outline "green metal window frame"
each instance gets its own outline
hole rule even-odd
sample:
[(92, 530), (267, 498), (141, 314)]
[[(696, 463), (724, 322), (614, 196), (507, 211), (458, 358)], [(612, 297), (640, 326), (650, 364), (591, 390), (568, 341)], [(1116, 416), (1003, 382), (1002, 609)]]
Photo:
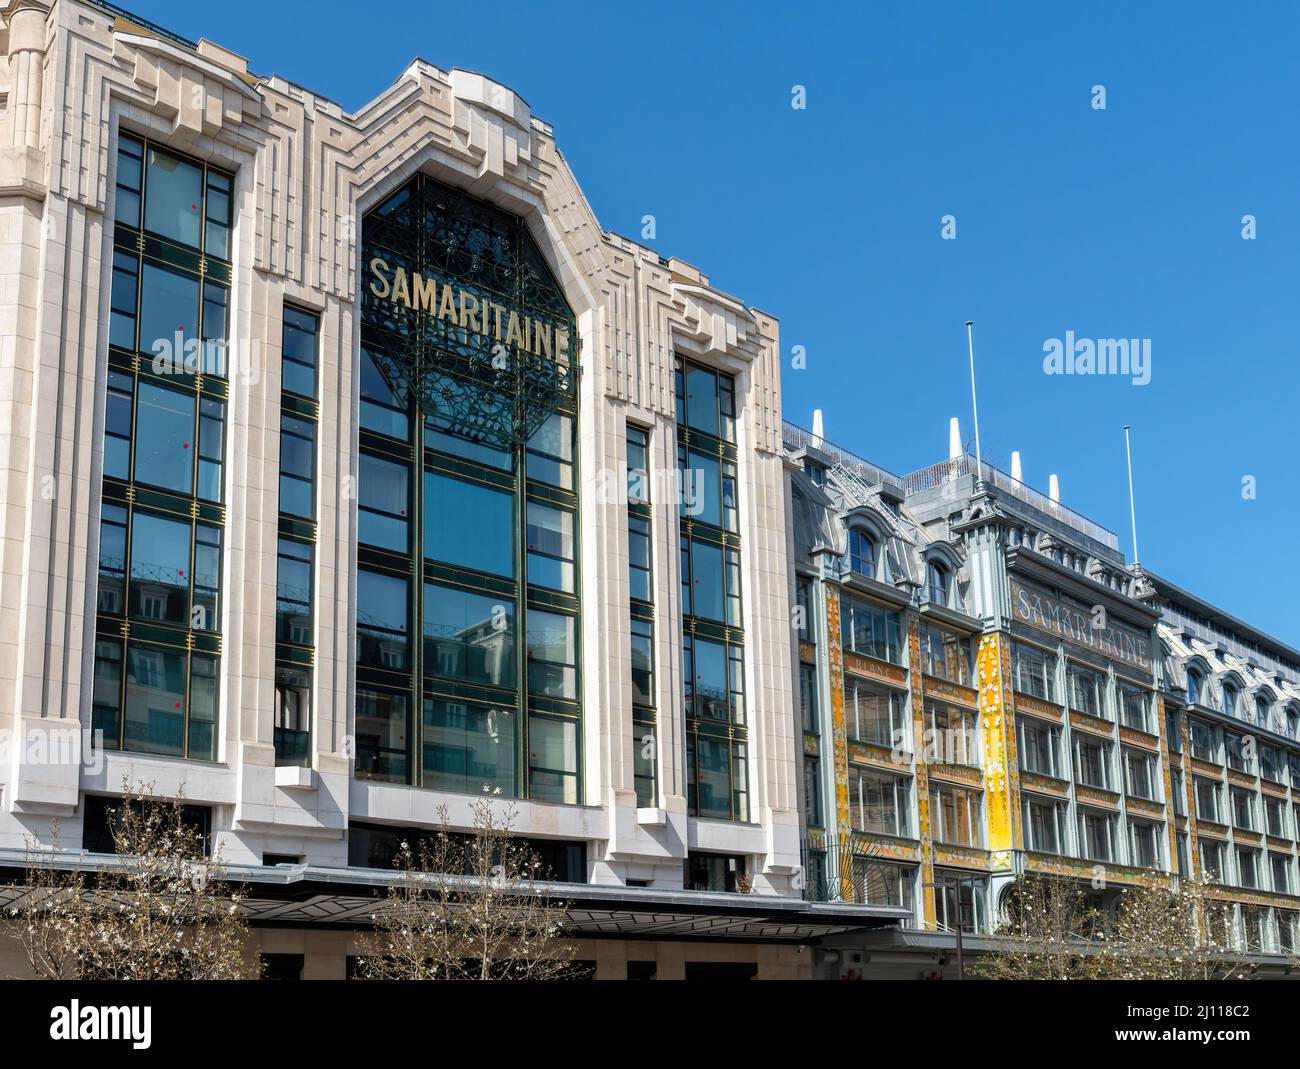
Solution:
[[(581, 519), (578, 500), (579, 470), (578, 336), (575, 316), (520, 218), (419, 174), (366, 214), (363, 223), (363, 261), (368, 267), (362, 302), (362, 343), (398, 404), (371, 401), (394, 414), (391, 431), (406, 417), (404, 440), (365, 425), (359, 431), (360, 452), (407, 465), (411, 472), (409, 552), (403, 554), (371, 546), (357, 546), (358, 565), (409, 579), (410, 668), (396, 671), (357, 663), (357, 686), (408, 694), (406, 785), (440, 790), (425, 771), (425, 701), (431, 699), (511, 711), (515, 730), (512, 796), (581, 804), (584, 798), (581, 618)], [(507, 359), (471, 333), (378, 298), (368, 286), (373, 257), (504, 306), (568, 324), (568, 359), (546, 363), (516, 347)], [(442, 673), (424, 649), (424, 589), (429, 583), (500, 601), (503, 619), (513, 620), (514, 685), (508, 687)], [(513, 498), (511, 575), (493, 574), (425, 555), (426, 472), (507, 493)], [(546, 588), (529, 582), (528, 503), (572, 516), (572, 590)], [(530, 691), (529, 619), (552, 612), (571, 620), (573, 640), (567, 664), (547, 662), (565, 694), (543, 694)], [(552, 723), (572, 726), (576, 746), (572, 769), (551, 768), (529, 746), (535, 731), (551, 740)], [(566, 455), (534, 445), (554, 415), (567, 416), (571, 438)], [(554, 468), (564, 486), (547, 482)]]
[[(218, 498), (226, 480), (225, 413), (229, 400), (225, 361), (229, 329), (230, 247), (233, 230), (234, 175), (149, 138), (121, 131), (112, 251), (114, 264), (109, 293), (110, 336), (107, 355), (107, 401), (128, 405), (129, 435), (105, 429), (105, 465), (107, 469), (110, 441), (118, 443), (113, 453), (125, 452), (124, 472), (103, 474), (101, 528), (120, 528), (126, 558), (113, 567), (101, 540), (96, 613), (92, 725), (107, 748), (209, 761), (220, 759), (220, 662), (222, 646), (220, 611), (224, 554), (225, 509), (220, 501), (203, 497), (206, 463), (219, 465)], [(131, 611), (135, 584), (130, 563), (137, 516), (165, 517), (190, 526), (186, 583), (167, 586), (183, 593), (190, 610), (184, 622), (153, 619)], [(153, 485), (136, 479), (136, 458), (141, 447), (141, 385), (152, 385), (193, 399), (193, 427), (180, 447), (189, 453), (189, 492)], [(139, 336), (146, 272), (151, 265), (195, 282), (195, 324), (191, 337), (198, 343), (199, 361), (183, 351), (164, 364), (151, 349), (142, 349)], [(184, 667), (171, 713), (179, 712), (179, 745), (156, 745), (128, 737), (129, 666), (135, 653), (182, 659)], [(147, 159), (152, 150), (200, 169), (199, 246), (189, 246), (145, 229), (149, 193)], [(216, 221), (225, 231), (226, 257), (208, 253), (209, 195), (224, 182), (229, 217)], [(200, 557), (216, 543), (216, 583), (200, 583)], [(221, 312), (217, 367), (211, 366), (207, 341), (215, 308)], [(131, 344), (125, 347), (116, 323), (130, 320)], [(139, 168), (137, 184), (124, 179), (131, 159)], [(169, 711), (147, 710), (161, 724)], [(204, 610), (208, 598), (216, 608), (212, 620)], [(124, 210), (134, 198), (134, 219)]]

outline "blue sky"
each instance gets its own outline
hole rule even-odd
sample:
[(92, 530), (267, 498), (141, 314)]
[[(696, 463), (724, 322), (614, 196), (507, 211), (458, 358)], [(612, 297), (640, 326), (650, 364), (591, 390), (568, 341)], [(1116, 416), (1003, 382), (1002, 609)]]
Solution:
[[(811, 3), (601, 5), (256, 3), (240, 0), (199, 8), (147, 0), (127, 0), (130, 9), (192, 39), (203, 35), (247, 56), (255, 73), (279, 73), (355, 109), (382, 91), (413, 57), (483, 71), (517, 90), (555, 132), (603, 226), (636, 237), (644, 214), (656, 216), (656, 249), (698, 265), (716, 285), (781, 319), (785, 416), (807, 426), (814, 406), (825, 409), (827, 437), (899, 473), (944, 458), (950, 414), (971, 434), (964, 321), (974, 319), (984, 456), (1002, 466), (1020, 449), (1028, 483), (1045, 490), (1050, 472), (1060, 474), (1063, 502), (1129, 539), (1122, 424), (1133, 424), (1140, 546), (1145, 565), (1282, 640), (1300, 646), (1292, 608), (1300, 599), (1290, 548), (1300, 509), (1296, 445), (1300, 144), (1295, 132), (1300, 73), (1293, 54), (1300, 14), (1283, 4), (869, 4), (865, 10)], [(1071, 331), (1079, 338), (1151, 338), (1151, 382), (1043, 374), (1043, 343)], [(941, 217), (955, 216), (957, 239), (941, 239)], [(807, 368), (790, 369), (793, 345), (805, 346)], [(1256, 216), (1256, 240), (1242, 240), (1243, 215)], [(791, 108), (792, 86), (806, 87), (806, 109)], [(1106, 110), (1091, 107), (1096, 84), (1105, 86)], [(1255, 498), (1242, 497), (1245, 477), (1254, 477)]]

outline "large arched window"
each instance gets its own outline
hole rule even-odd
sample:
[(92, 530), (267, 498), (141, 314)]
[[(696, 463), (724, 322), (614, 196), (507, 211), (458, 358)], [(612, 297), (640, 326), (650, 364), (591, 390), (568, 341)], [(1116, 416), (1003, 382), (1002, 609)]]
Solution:
[(864, 531), (856, 528), (850, 531), (850, 562), (851, 570), (856, 574), (869, 578), (874, 578), (875, 572), (876, 542)]
[(1293, 705), (1286, 710), (1286, 729), (1287, 733), (1291, 738), (1300, 739), (1300, 709)]

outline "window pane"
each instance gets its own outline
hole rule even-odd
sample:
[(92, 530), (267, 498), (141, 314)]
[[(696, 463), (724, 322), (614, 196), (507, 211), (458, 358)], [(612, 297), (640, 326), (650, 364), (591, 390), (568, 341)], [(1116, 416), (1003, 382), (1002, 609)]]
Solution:
[(137, 423), (135, 446), (134, 480), (188, 495), (193, 492), (195, 413), (195, 396), (162, 388), (142, 380), (138, 386)]
[(397, 670), (406, 670), (409, 664), (408, 619), (408, 580), (401, 577), (360, 569), (358, 575), (357, 614), (358, 658), (360, 663)]
[(200, 219), (202, 199), (203, 170), (199, 167), (150, 147), (148, 151), (148, 165), (145, 212), (145, 227), (149, 230), (197, 249), (200, 244)]
[(188, 756), (193, 759), (214, 760), (216, 755), (216, 728), (218, 695), (217, 670), (218, 658), (195, 653), (192, 658), (191, 668), (190, 715), (188, 729)]
[(576, 697), (575, 619), (569, 616), (538, 610), (530, 610), (527, 615), (527, 640), (528, 684), (530, 692), (546, 696), (572, 699)]
[(504, 687), (514, 687), (515, 681), (514, 606), (509, 600), (476, 594), (435, 584), (424, 584), (424, 670), (426, 674), (443, 676)]
[(715, 436), (719, 436), (719, 418), (717, 377), (714, 373), (698, 367), (686, 365), (685, 376), (687, 422), (689, 426)]
[(184, 747), (185, 653), (132, 642), (128, 650), (124, 744), (126, 750), (177, 756), (182, 756)]
[(362, 453), (360, 457), (359, 478), (359, 538), (361, 542), (405, 554), (408, 550), (409, 471), (407, 466)]
[(529, 500), (527, 507), (528, 581), (533, 584), (569, 592), (574, 590), (573, 545), (573, 513)]
[(356, 699), (356, 778), (401, 783), (407, 782), (408, 757), (407, 748), (409, 695), (358, 687)]
[(577, 724), (573, 721), (531, 716), (529, 722), (530, 796), (534, 799), (574, 804), (578, 803), (577, 790)]
[(144, 352), (169, 359), (171, 370), (195, 370), (193, 351), (199, 337), (199, 281), (197, 277), (182, 274), (145, 261), (143, 267), (138, 348)]
[(503, 795), (515, 796), (516, 736), (516, 714), (513, 709), (490, 707), (426, 698), (424, 705), (422, 750), (423, 786), (479, 795), (486, 787), (499, 788)]
[(191, 528), (189, 523), (138, 512), (133, 516), (130, 582), (131, 615), (135, 617), (175, 624), (189, 624), (190, 556)]
[(425, 471), (424, 552), (427, 557), (449, 564), (467, 567), (502, 576), (514, 576), (514, 504), (511, 494)]

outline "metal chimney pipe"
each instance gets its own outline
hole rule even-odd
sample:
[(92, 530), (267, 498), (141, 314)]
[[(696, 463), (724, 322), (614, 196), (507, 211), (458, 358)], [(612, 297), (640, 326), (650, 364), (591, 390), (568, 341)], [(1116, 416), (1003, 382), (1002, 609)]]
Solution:
[(1059, 480), (1056, 473), (1052, 473), (1049, 477), (1049, 497), (1053, 504), (1060, 504), (1060, 493)]
[(813, 415), (812, 430), (812, 445), (816, 448), (821, 448), (823, 444), (824, 425), (822, 409), (814, 409)]
[(959, 417), (950, 417), (948, 460), (958, 460), (963, 454), (964, 450), (961, 437)]
[(1013, 451), (1011, 455), (1011, 477), (1018, 482), (1023, 482), (1022, 472), (1021, 455), (1019, 451)]

